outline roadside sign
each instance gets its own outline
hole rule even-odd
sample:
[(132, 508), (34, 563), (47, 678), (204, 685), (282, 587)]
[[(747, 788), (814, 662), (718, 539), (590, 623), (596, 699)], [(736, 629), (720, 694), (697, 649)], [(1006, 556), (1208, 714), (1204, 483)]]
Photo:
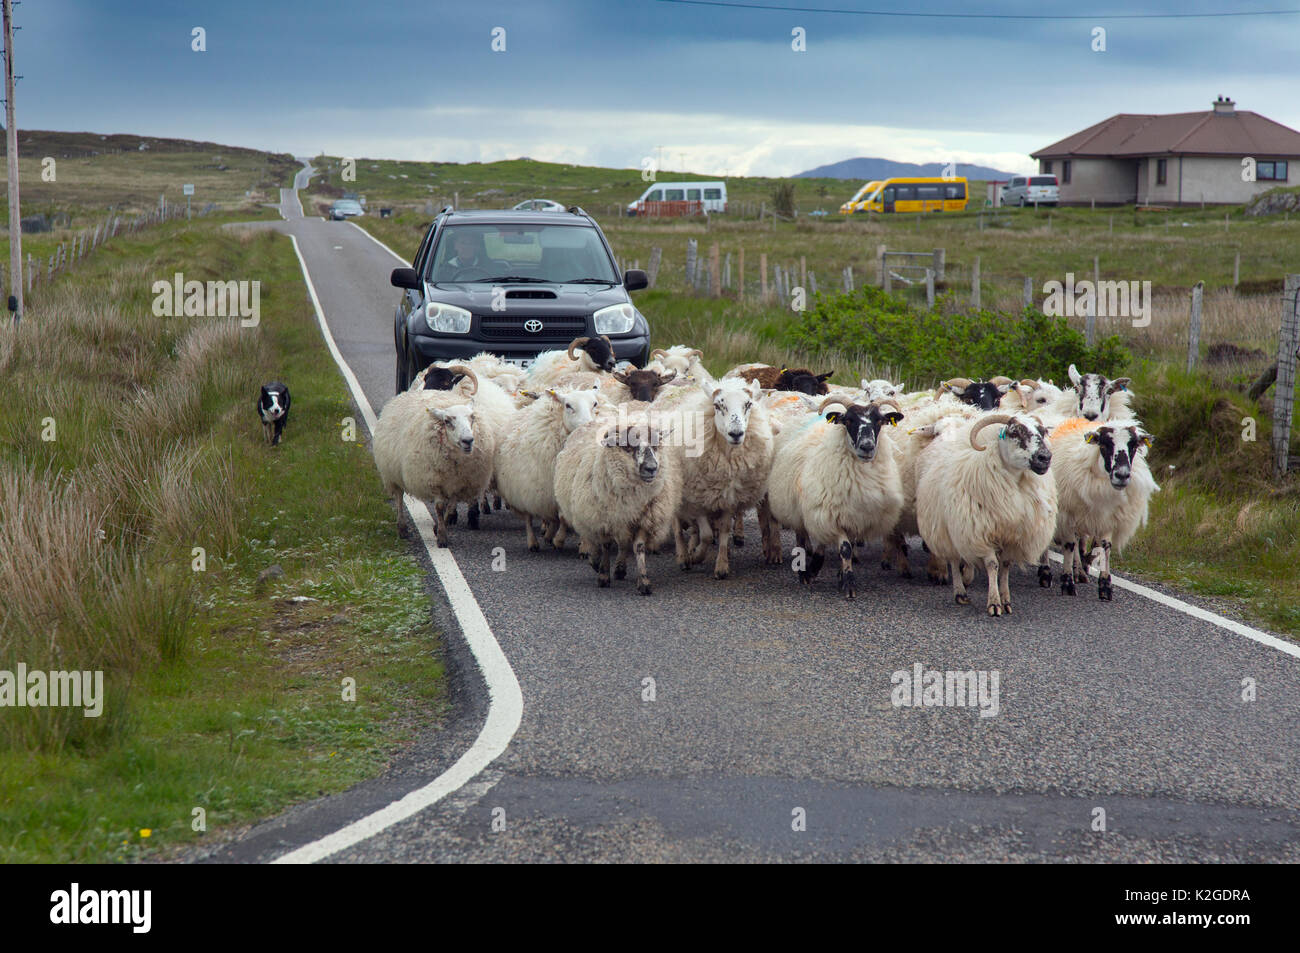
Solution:
[(195, 188), (193, 184), (183, 184), (183, 194), (187, 196), (191, 196), (195, 193)]

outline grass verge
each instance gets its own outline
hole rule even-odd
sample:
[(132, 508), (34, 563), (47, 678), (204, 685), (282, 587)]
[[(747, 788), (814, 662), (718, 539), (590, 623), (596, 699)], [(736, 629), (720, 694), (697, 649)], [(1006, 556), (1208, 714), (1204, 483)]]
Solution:
[[(106, 702), (100, 718), (84, 718), (78, 709), (0, 708), (0, 860), (8, 862), (106, 862), (163, 853), (375, 775), (402, 744), (440, 719), (445, 699), (439, 637), (430, 622), (423, 572), (396, 536), (363, 439), (347, 440), (351, 402), (316, 326), (289, 241), (271, 233), (230, 233), (197, 223), (172, 223), (116, 240), (36, 297), (19, 332), (0, 330), (0, 371), (8, 385), (0, 396), (0, 539), (8, 557), (0, 576), (0, 670), (103, 670)], [(191, 280), (260, 280), (260, 324), (250, 329), (226, 318), (155, 318), (151, 284), (178, 271)], [(258, 384), (274, 376), (286, 381), (294, 392), (291, 419), (280, 448), (266, 448), (253, 407)], [(355, 679), (355, 701), (344, 700), (345, 679)], [(283, 573), (258, 579), (273, 564)]]

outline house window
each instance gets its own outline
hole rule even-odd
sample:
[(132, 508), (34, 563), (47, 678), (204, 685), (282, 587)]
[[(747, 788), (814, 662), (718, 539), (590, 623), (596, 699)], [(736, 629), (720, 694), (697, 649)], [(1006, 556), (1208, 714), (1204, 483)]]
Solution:
[(1041, 171), (1044, 173), (1052, 173), (1052, 161), (1046, 160), (1041, 163), (1042, 166)]
[(1256, 180), (1278, 181), (1287, 182), (1288, 174), (1288, 161), (1259, 161), (1256, 168)]
[(1167, 184), (1167, 159), (1157, 159), (1157, 185), (1163, 185)]
[(1072, 164), (1072, 160), (1063, 160), (1062, 163), (1061, 184), (1070, 184), (1071, 180)]

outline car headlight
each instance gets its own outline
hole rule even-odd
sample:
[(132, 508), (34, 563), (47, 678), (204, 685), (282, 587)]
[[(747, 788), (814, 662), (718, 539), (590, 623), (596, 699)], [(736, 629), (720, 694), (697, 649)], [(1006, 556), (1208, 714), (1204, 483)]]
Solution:
[(467, 310), (455, 306), (433, 302), (428, 302), (425, 306), (425, 312), (426, 324), (430, 330), (440, 333), (469, 333), (472, 314)]
[(630, 304), (619, 304), (598, 310), (593, 316), (596, 334), (620, 334), (630, 332), (634, 325), (636, 312), (634, 307)]

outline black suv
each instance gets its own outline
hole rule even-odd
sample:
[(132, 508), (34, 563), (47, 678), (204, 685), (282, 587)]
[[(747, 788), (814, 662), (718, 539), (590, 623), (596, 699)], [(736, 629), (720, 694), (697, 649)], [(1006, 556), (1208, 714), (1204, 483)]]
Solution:
[(617, 358), (642, 366), (648, 361), (650, 333), (646, 318), (632, 305), (628, 293), (648, 286), (644, 271), (630, 270), (620, 277), (608, 241), (594, 220), (577, 206), (563, 213), (507, 210), (443, 210), (432, 222), (410, 267), (393, 269), (391, 284), (406, 290), (395, 312), (396, 389), (403, 392), (417, 373), (436, 360), (467, 359), (484, 350), (525, 367), (541, 351), (564, 348), (577, 337), (608, 335)]

